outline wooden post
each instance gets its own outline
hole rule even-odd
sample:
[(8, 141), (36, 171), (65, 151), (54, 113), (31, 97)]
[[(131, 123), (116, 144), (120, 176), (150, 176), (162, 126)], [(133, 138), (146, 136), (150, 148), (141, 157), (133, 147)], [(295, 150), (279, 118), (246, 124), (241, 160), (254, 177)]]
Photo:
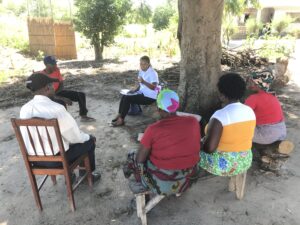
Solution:
[(236, 195), (237, 199), (241, 200), (242, 199), (243, 199), (245, 191), (245, 187), (247, 171), (243, 173), (236, 176)]

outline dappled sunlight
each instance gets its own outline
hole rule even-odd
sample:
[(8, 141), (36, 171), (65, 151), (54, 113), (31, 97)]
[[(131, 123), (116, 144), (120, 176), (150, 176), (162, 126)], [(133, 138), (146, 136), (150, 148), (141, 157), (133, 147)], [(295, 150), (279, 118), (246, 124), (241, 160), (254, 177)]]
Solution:
[(291, 119), (297, 119), (300, 117), (296, 115), (295, 114), (290, 112), (286, 112), (286, 115)]
[(86, 130), (91, 131), (95, 131), (96, 130), (95, 126), (92, 125), (88, 125), (86, 128)]

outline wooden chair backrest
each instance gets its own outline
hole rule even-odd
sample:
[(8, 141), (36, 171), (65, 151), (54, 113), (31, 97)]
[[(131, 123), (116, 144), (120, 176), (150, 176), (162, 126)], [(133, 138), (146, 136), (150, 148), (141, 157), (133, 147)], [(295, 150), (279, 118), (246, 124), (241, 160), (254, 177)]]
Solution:
[[(44, 119), (40, 118), (24, 119), (18, 119), (12, 118), (11, 121), (13, 127), (24, 159), (30, 162), (39, 162), (43, 161), (52, 162), (61, 162), (66, 165), (67, 161), (65, 158), (65, 151), (60, 130), (59, 128), (57, 119)], [(20, 127), (25, 127), (32, 147), (35, 155), (29, 155), (23, 137)], [(42, 147), (43, 155), (37, 154), (36, 147), (33, 140), (33, 135), (31, 131), (30, 127), (35, 127), (36, 134), (38, 135), (38, 139), (41, 147)], [(60, 154), (55, 155), (54, 153), (53, 144), (51, 139), (55, 138), (52, 136), (50, 139), (49, 129), (51, 126), (54, 130), (56, 139), (58, 146)], [(40, 133), (38, 127), (44, 127), (47, 135), (47, 140), (43, 139), (42, 138)], [(45, 145), (45, 141), (47, 141), (53, 154), (49, 155), (46, 155)]]

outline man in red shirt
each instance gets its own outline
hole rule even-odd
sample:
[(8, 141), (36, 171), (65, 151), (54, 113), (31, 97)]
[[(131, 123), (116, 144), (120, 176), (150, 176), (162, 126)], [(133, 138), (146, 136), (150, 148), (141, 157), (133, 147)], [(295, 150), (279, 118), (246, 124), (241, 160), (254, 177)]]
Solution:
[(81, 121), (84, 122), (91, 122), (95, 121), (95, 119), (87, 116), (87, 112), (88, 112), (86, 105), (86, 98), (85, 94), (86, 93), (69, 90), (65, 90), (63, 84), (63, 78), (58, 67), (57, 66), (57, 62), (54, 56), (46, 56), (44, 59), (44, 63), (46, 68), (42, 72), (52, 78), (58, 79), (60, 81), (52, 84), (55, 92), (56, 98), (54, 98), (54, 100), (61, 104), (65, 103), (64, 106), (67, 104), (67, 105), (71, 105), (73, 101), (78, 102), (79, 106), (79, 113), (81, 117)]
[[(153, 193), (168, 195), (184, 192), (190, 185), (190, 177), (195, 174), (197, 165), (199, 161), (200, 143), (201, 138), (200, 131), (200, 126), (198, 122), (194, 117), (186, 116), (177, 116), (176, 111), (179, 106), (179, 97), (174, 91), (168, 90), (162, 90), (158, 96), (157, 101), (158, 110), (161, 120), (149, 126), (144, 133), (139, 150), (136, 154), (129, 154), (128, 164), (126, 168), (131, 168), (136, 178), (136, 182), (130, 184), (131, 189), (135, 192), (139, 192), (139, 187), (142, 191), (149, 188)], [(129, 177), (131, 173), (125, 170), (125, 176)], [(138, 181), (138, 191), (136, 189)]]

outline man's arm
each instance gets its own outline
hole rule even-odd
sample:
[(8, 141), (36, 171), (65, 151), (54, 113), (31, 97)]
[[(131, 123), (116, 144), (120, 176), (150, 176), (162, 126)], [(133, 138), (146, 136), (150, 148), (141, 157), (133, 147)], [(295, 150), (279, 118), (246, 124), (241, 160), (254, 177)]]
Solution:
[(78, 126), (74, 118), (63, 108), (59, 113), (57, 116), (58, 121), (61, 133), (63, 138), (71, 144), (82, 143), (89, 140), (91, 136), (81, 131)]

